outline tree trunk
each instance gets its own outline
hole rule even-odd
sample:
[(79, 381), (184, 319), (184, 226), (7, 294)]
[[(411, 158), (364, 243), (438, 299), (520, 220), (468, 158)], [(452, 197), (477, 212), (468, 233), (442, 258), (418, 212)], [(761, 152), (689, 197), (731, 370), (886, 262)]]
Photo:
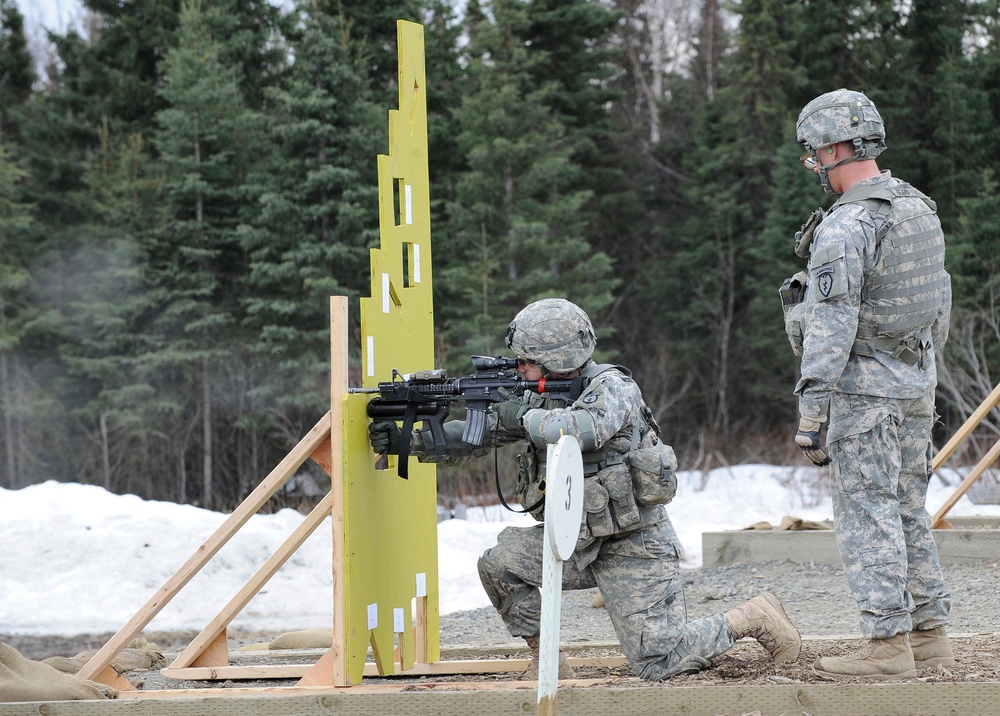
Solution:
[(6, 470), (5, 480), (3, 482), (8, 488), (15, 489), (19, 487), (17, 464), (15, 425), (12, 413), (13, 403), (11, 366), (8, 355), (0, 352), (0, 410), (3, 414), (3, 447), (5, 456)]
[(100, 415), (100, 427), (101, 441), (102, 461), (103, 483), (104, 487), (108, 492), (112, 491), (108, 433), (107, 420), (107, 411), (102, 411)]
[(202, 426), (203, 430), (203, 506), (207, 509), (213, 509), (213, 452), (212, 429), (212, 398), (208, 359), (204, 358), (202, 364), (203, 404)]
[(712, 99), (714, 94), (715, 72), (715, 56), (717, 8), (717, 0), (706, 0), (705, 7), (705, 95), (708, 100)]

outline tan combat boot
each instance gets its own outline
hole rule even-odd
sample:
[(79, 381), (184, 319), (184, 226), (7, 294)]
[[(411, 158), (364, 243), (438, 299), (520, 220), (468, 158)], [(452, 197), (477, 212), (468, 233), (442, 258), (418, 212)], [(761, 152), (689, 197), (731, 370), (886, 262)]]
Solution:
[[(522, 676), (522, 680), (532, 680), (537, 681), (539, 674), (539, 654), (540, 636), (533, 636), (529, 637), (523, 637), (531, 650), (531, 660), (526, 670)], [(568, 658), (564, 652), (560, 650), (558, 656), (558, 679), (571, 679), (576, 677), (575, 673), (568, 663)]]
[(872, 639), (858, 654), (842, 657), (822, 657), (815, 662), (813, 668), (818, 675), (833, 678), (856, 677), (868, 680), (882, 680), (911, 678), (917, 676), (908, 633), (902, 633), (886, 639)]
[(798, 631), (787, 615), (778, 597), (770, 592), (761, 595), (725, 613), (734, 638), (753, 637), (766, 649), (776, 663), (793, 662), (798, 658), (801, 646), (801, 638)]
[(953, 666), (955, 662), (954, 654), (944, 626), (926, 630), (916, 630), (910, 633), (910, 642), (916, 669), (929, 668), (935, 666)]

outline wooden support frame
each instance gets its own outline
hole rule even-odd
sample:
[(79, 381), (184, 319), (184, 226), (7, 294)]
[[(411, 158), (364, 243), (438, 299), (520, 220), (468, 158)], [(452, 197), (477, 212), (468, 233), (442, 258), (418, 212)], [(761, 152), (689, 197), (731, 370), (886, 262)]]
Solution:
[[(932, 462), (932, 471), (937, 471), (969, 436), (992, 409), (1000, 405), (1000, 382), (935, 457)], [(934, 515), (931, 524), (932, 529), (946, 529), (951, 527), (944, 518), (958, 501), (1000, 456), (1000, 438), (993, 446)]]
[[(340, 499), (343, 462), (335, 457), (341, 454), (342, 405), (348, 382), (347, 319), (347, 297), (331, 297), (331, 410), (216, 532), (157, 594), (102, 650), (109, 652), (108, 663), (138, 633), (263, 505), (292, 475), (307, 457), (311, 457), (331, 475), (333, 488), (237, 593), (167, 668), (160, 670), (163, 675), (177, 679), (259, 678), (258, 673), (272, 674), (271, 678), (301, 678), (304, 685), (335, 685), (337, 653), (336, 645), (309, 670), (298, 669), (230, 666), (227, 630), (229, 624), (328, 516), (333, 515), (334, 573), (334, 622), (330, 627), (336, 635), (338, 607), (338, 584), (342, 583), (343, 564)], [(93, 664), (102, 682), (111, 677), (107, 665)], [(100, 651), (86, 666), (98, 659)], [(128, 687), (119, 680), (118, 688)]]
[[(264, 504), (273, 496), (307, 458), (330, 438), (331, 417), (328, 412), (280, 463), (206, 541), (114, 636), (85, 664), (78, 674), (78, 678), (98, 681), (112, 685), (109, 681), (112, 661), (140, 632), (190, 581)], [(218, 634), (204, 640), (206, 649), (217, 640)]]

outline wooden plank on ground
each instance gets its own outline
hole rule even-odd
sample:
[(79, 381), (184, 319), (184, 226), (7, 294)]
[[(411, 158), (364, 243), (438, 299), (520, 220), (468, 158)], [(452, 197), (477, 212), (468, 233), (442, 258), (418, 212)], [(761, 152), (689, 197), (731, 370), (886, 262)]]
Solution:
[[(606, 716), (612, 714), (651, 716), (680, 713), (690, 716), (755, 713), (767, 716), (806, 714), (813, 716), (935, 716), (951, 713), (967, 716), (994, 716), (997, 712), (996, 704), (1000, 702), (1000, 683), (777, 684), (768, 686), (674, 686), (669, 683), (629, 688), (602, 687), (600, 683), (585, 683), (559, 689), (559, 712), (565, 716)], [(229, 694), (188, 691), (182, 698), (160, 697), (165, 692), (131, 692), (126, 699), (114, 700), (0, 704), (0, 716), (152, 716), (331, 716), (368, 716), (378, 714), (417, 716), (465, 716), (469, 714), (512, 715), (535, 712), (535, 682), (505, 682), (505, 687), (459, 689), (455, 683), (426, 686), (402, 685), (390, 692), (367, 692), (363, 684), (349, 689), (308, 689), (291, 695), (275, 690), (263, 695), (229, 690)]]

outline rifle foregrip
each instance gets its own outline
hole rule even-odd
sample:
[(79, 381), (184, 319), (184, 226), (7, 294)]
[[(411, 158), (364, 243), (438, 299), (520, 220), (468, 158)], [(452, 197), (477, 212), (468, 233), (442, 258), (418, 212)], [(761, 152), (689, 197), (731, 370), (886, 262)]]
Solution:
[[(379, 399), (374, 399), (368, 403), (367, 410), (368, 417), (401, 420), (404, 416), (408, 404), (404, 401), (390, 401)], [(416, 416), (421, 419), (438, 414), (441, 408), (437, 401), (416, 404)]]

